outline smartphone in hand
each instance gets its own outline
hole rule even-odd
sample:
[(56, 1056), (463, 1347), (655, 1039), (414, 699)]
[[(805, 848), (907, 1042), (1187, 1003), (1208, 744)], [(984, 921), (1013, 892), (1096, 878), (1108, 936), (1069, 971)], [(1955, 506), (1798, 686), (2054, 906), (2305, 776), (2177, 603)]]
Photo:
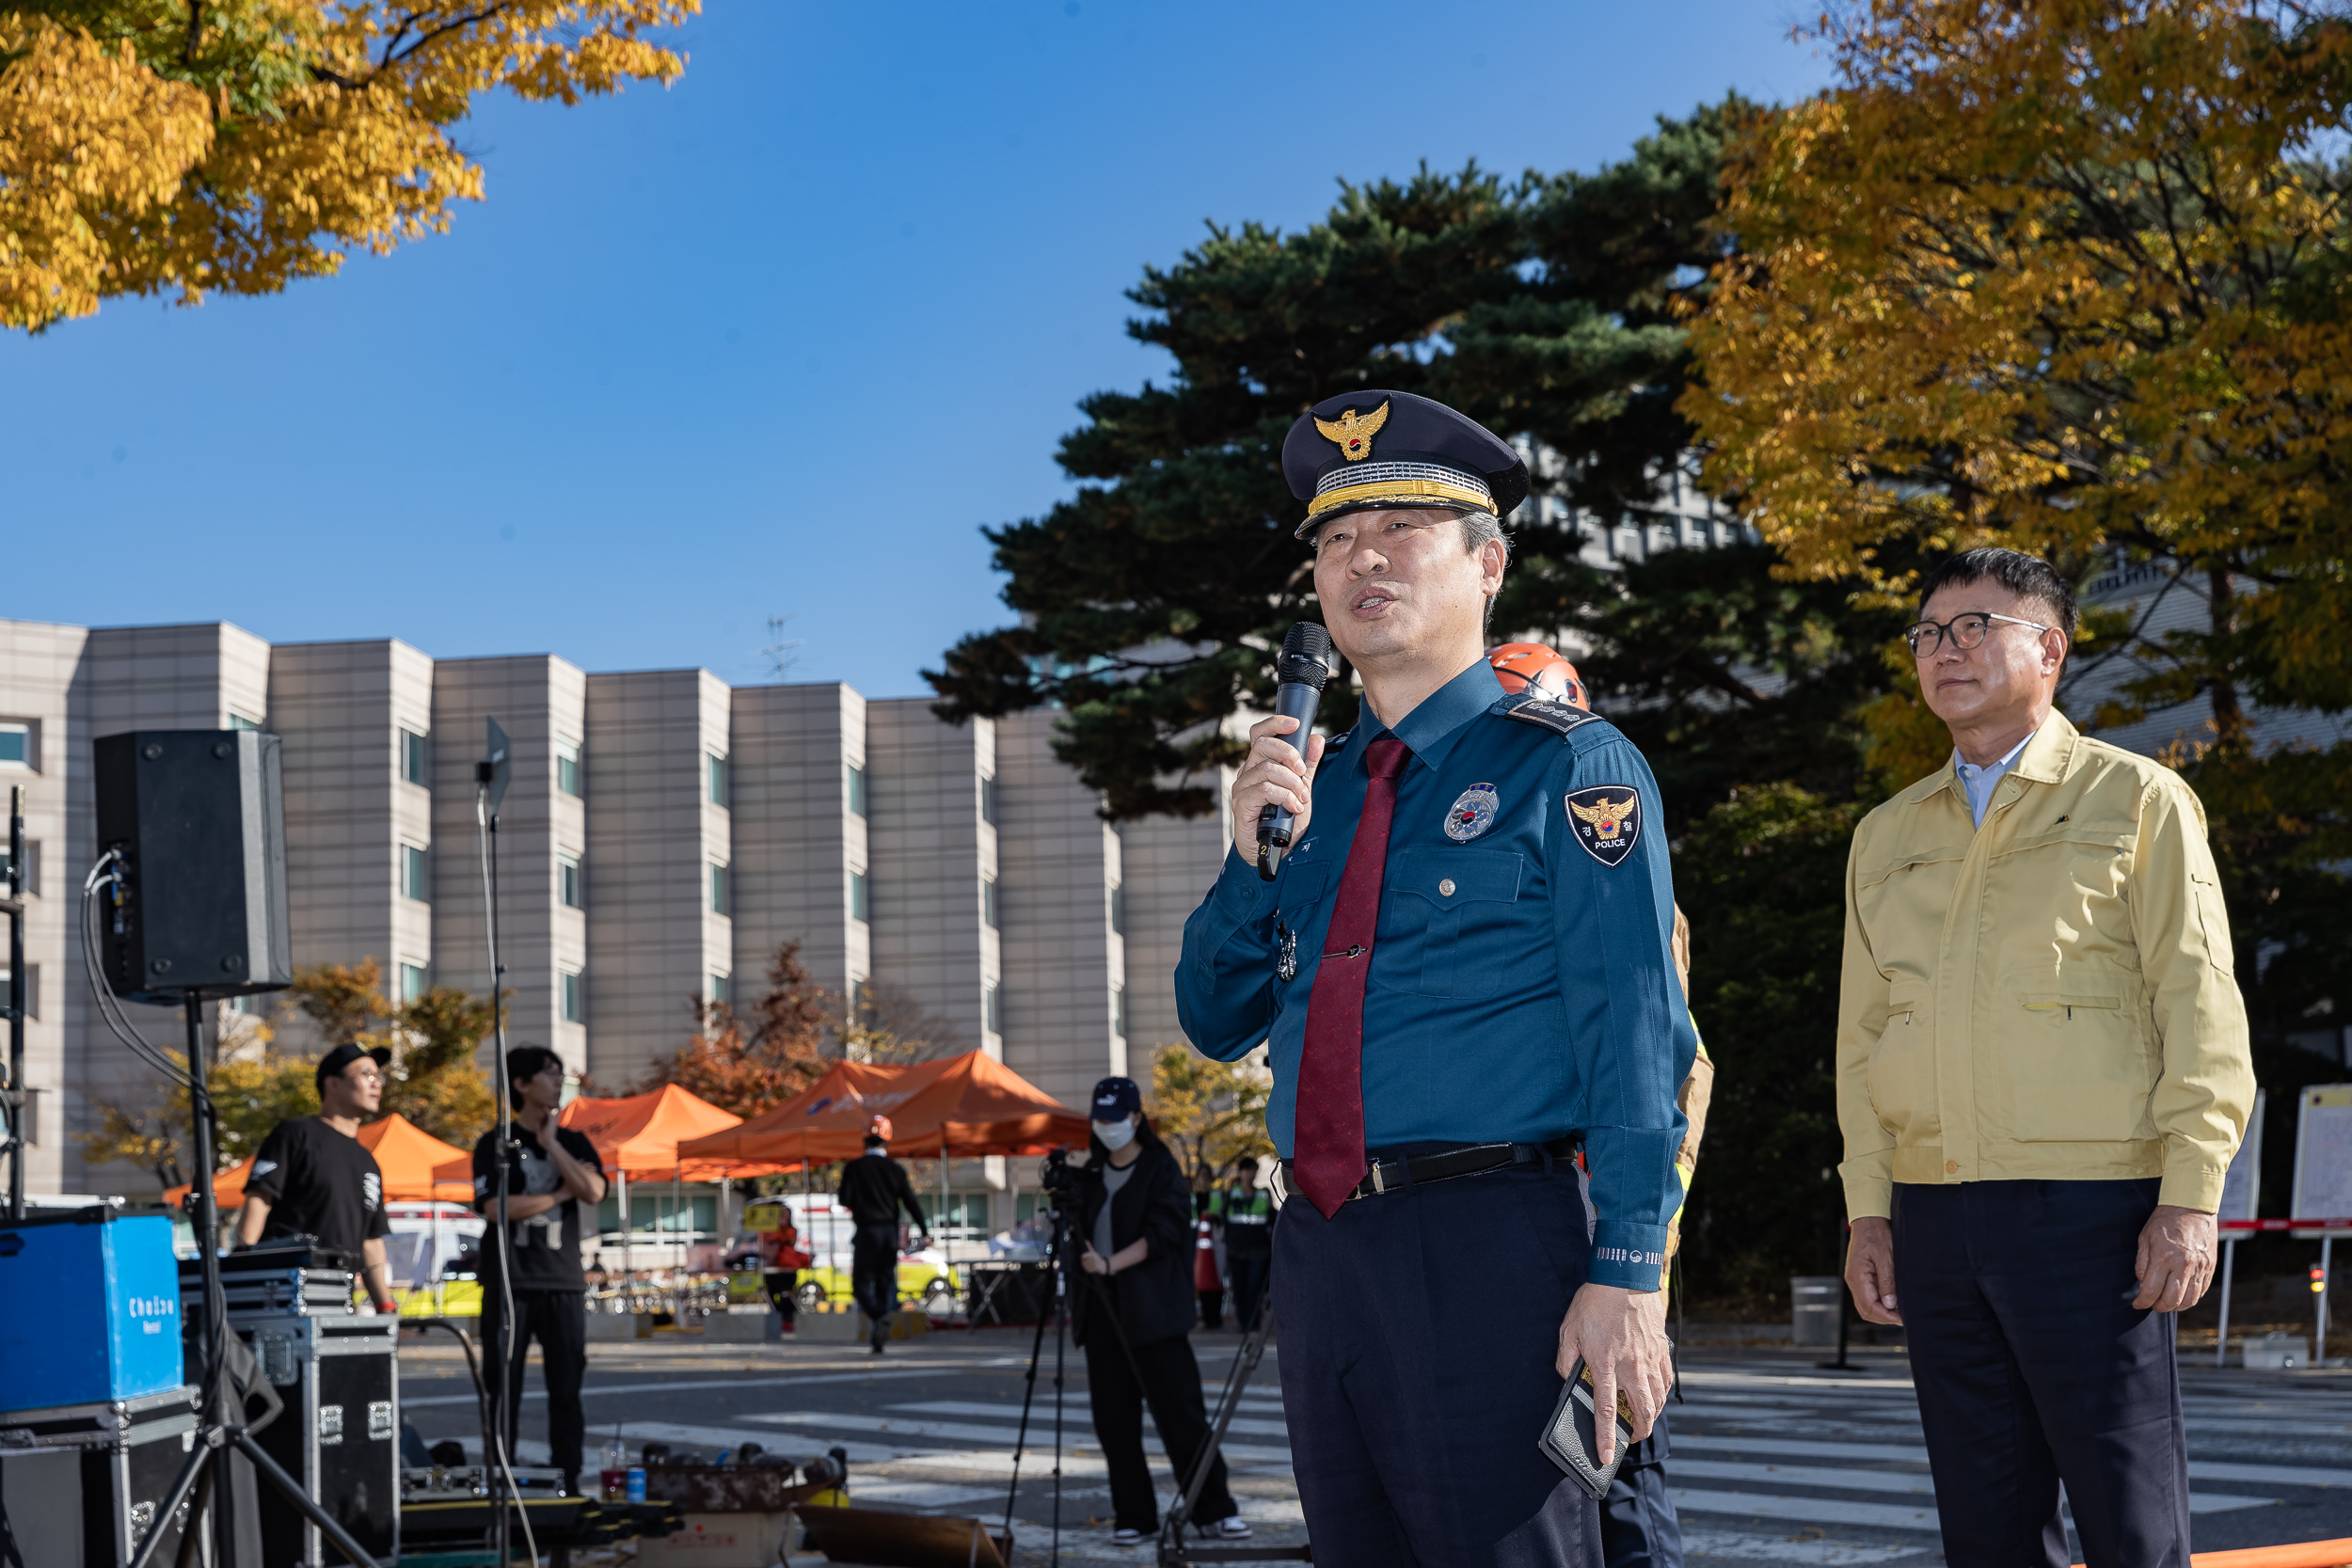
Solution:
[(1590, 1368), (1579, 1359), (1564, 1386), (1560, 1399), (1539, 1439), (1540, 1449), (1595, 1500), (1604, 1498), (1633, 1441), (1629, 1403), (1621, 1389), (1616, 1402), (1613, 1452), (1606, 1466), (1598, 1463), (1594, 1379)]

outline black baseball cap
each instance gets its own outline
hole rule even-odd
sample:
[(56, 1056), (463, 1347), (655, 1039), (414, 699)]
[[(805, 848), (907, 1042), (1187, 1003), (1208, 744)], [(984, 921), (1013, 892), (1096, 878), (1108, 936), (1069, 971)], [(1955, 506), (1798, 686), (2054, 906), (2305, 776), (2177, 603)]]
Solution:
[(340, 1076), (351, 1064), (364, 1057), (373, 1058), (380, 1069), (388, 1069), (392, 1053), (387, 1047), (362, 1048), (355, 1042), (347, 1042), (335, 1048), (320, 1060), (316, 1071), (315, 1082), (323, 1097), (323, 1085), (328, 1079)]
[(1131, 1078), (1115, 1076), (1103, 1079), (1094, 1088), (1089, 1115), (1092, 1120), (1107, 1122), (1120, 1120), (1141, 1109), (1139, 1087)]

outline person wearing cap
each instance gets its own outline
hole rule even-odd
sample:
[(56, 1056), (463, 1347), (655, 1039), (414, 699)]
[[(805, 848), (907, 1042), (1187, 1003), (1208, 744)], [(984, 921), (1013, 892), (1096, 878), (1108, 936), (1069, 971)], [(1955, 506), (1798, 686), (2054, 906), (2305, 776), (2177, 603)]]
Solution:
[(882, 1354), (898, 1302), (897, 1270), (900, 1252), (898, 1220), (902, 1210), (927, 1236), (928, 1220), (904, 1168), (888, 1156), (887, 1142), (891, 1128), (887, 1118), (876, 1116), (869, 1124), (861, 1157), (844, 1163), (836, 1197), (852, 1221), (852, 1297), (868, 1317), (871, 1353)]
[[(478, 1271), (484, 1287), (481, 1335), (485, 1363), (495, 1365), (511, 1302), (513, 1327), (504, 1373), (489, 1389), (494, 1421), (513, 1454), (531, 1342), (538, 1340), (547, 1391), (549, 1460), (573, 1490), (583, 1463), (585, 1421), (582, 1399), (587, 1333), (582, 1243), (598, 1228), (597, 1211), (608, 1188), (599, 1155), (588, 1136), (557, 1121), (567, 1072), (559, 1054), (545, 1046), (526, 1045), (508, 1050), (504, 1062), (511, 1095), (513, 1141), (507, 1155), (507, 1246), (501, 1249), (494, 1233), (486, 1229)], [(474, 1210), (495, 1227), (500, 1130), (494, 1125), (478, 1138), (472, 1156)]]
[[(1139, 1544), (1159, 1529), (1158, 1502), (1143, 1444), (1142, 1416), (1148, 1406), (1180, 1489), (1185, 1483), (1209, 1433), (1200, 1370), (1188, 1336), (1196, 1322), (1190, 1188), (1180, 1163), (1152, 1131), (1135, 1081), (1116, 1075), (1098, 1082), (1091, 1099), (1089, 1173), (1074, 1219), (1080, 1249), (1065, 1259), (1072, 1337), (1086, 1354), (1090, 1412), (1108, 1474), (1116, 1545)], [(1224, 1540), (1250, 1535), (1230, 1491), (1223, 1457), (1214, 1456), (1191, 1517), (1203, 1533)]]
[(280, 1121), (258, 1149), (247, 1180), (238, 1240), (246, 1248), (305, 1235), (361, 1261), (364, 1285), (377, 1312), (396, 1311), (384, 1237), (389, 1232), (381, 1170), (372, 1153), (357, 1141), (360, 1125), (378, 1112), (390, 1051), (346, 1042), (323, 1056), (314, 1072), (321, 1114)]
[[(1325, 398), (1298, 420), (1282, 447), (1323, 623), (1363, 687), (1358, 724), (1328, 739), (1297, 734), (1288, 717), (1258, 722), (1232, 792), (1232, 854), (1186, 928), (1175, 986), (1184, 1031), (1208, 1055), (1230, 1062), (1268, 1042), (1274, 1080), (1266, 1124), (1279, 1155), (1271, 1306), (1280, 1326), (1282, 1391), (1306, 1524), (1319, 1561), (1585, 1564), (1602, 1560), (1597, 1505), (1537, 1448), (1570, 1368), (1589, 1366), (1603, 1408), (1623, 1392), (1637, 1439), (1649, 1433), (1669, 1386), (1661, 1275), (1681, 1185), (1675, 1167), (1685, 1122), (1675, 1101), (1697, 1046), (1671, 955), (1673, 893), (1657, 785), (1640, 752), (1607, 721), (1534, 691), (1507, 694), (1485, 657), (1488, 611), (1510, 556), (1502, 522), (1529, 493), (1527, 469), (1512, 447), (1456, 411), (1409, 393), (1372, 389)], [(1256, 863), (1261, 811), (1272, 806), (1295, 814), (1292, 845), (1267, 877)], [(1576, 1172), (1580, 1151), (1589, 1168), (1593, 1230)]]

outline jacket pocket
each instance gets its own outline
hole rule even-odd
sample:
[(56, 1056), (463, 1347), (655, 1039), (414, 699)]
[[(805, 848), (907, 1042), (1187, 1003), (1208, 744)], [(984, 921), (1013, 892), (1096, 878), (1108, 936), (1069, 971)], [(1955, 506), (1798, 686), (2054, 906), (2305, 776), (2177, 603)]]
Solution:
[(1931, 989), (1924, 980), (1904, 976), (1890, 985), (1883, 1028), (1869, 1056), (1865, 1084), (1873, 1108), (1883, 1125), (1899, 1137), (1933, 1138), (1935, 1099), (1933, 1033), (1931, 1018)]
[(2010, 1037), (1994, 1041), (2006, 1100), (2008, 1131), (2019, 1142), (2122, 1143), (2156, 1137), (2148, 1104), (2160, 1068), (2148, 1031), (2142, 1027), (2140, 988), (2134, 974), (2061, 965), (2054, 975), (2044, 971), (1999, 988), (2010, 999), (2006, 1007), (1996, 1003), (1981, 1022)]
[(1515, 950), (1510, 926), (1524, 870), (1524, 858), (1517, 851), (1411, 847), (1392, 851), (1384, 879), (1388, 908), (1380, 940), (1413, 943), (1419, 948), (1417, 967), (1408, 959), (1400, 973), (1417, 974), (1412, 989), (1422, 995), (1470, 999), (1488, 997), (1500, 988)]

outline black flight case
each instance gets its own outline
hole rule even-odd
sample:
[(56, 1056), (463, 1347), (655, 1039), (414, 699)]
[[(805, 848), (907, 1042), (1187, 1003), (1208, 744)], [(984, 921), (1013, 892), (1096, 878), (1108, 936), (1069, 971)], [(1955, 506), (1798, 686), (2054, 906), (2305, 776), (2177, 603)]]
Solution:
[(195, 1442), (198, 1390), (191, 1386), (122, 1401), (0, 1413), (0, 1505), (28, 1568), (116, 1568), (128, 1561), (158, 1523), (167, 1531), (160, 1560), (168, 1563), (176, 1557), (186, 1513), (159, 1523), (157, 1515)]
[[(222, 1259), (230, 1328), (247, 1344), (286, 1408), (255, 1436), (258, 1443), (371, 1553), (387, 1561), (398, 1556), (400, 1476), (396, 1316), (358, 1314), (352, 1307), (354, 1274), (343, 1255), (312, 1246), (253, 1248)], [(343, 1560), (312, 1524), (270, 1486), (256, 1487), (264, 1562), (271, 1568), (330, 1568)], [(183, 1263), (183, 1313), (199, 1291), (194, 1264)]]

